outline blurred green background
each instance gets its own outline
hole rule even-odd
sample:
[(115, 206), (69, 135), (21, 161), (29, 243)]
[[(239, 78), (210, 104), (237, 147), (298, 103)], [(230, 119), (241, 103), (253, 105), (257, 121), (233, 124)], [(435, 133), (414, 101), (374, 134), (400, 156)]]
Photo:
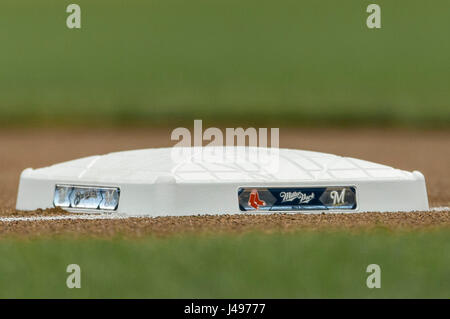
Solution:
[[(2, 0), (0, 6), (0, 125), (173, 125), (191, 122), (195, 118), (231, 125), (254, 124), (305, 126), (324, 125), (450, 127), (450, 17), (450, 1), (434, 0), (431, 4), (416, 0), (376, 1), (382, 9), (382, 29), (368, 29), (366, 25), (366, 6), (374, 1), (348, 0), (284, 0), (280, 1), (254, 0), (98, 0), (94, 1), (28, 0)], [(82, 12), (82, 29), (66, 28), (66, 6), (73, 2), (80, 4)]]

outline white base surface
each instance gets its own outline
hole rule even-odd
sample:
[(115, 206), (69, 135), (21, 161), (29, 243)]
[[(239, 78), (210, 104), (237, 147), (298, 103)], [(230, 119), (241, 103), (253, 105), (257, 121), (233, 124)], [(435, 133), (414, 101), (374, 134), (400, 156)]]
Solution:
[[(295, 188), (345, 186), (356, 188), (357, 208), (348, 212), (371, 212), (424, 211), (429, 209), (424, 176), (419, 171), (409, 172), (362, 160), (315, 152), (285, 149), (237, 148), (206, 147), (197, 149), (191, 148), (165, 148), (130, 151), (114, 153), (101, 156), (93, 156), (38, 169), (26, 169), (21, 173), (16, 209), (21, 210), (31, 210), (53, 208), (55, 185), (62, 184), (120, 188), (120, 199), (116, 213), (128, 215), (167, 216), (177, 216), (207, 214), (240, 214), (247, 213), (240, 210), (238, 195), (239, 188), (291, 187)], [(227, 155), (227, 160), (221, 160), (204, 152), (222, 152), (225, 148)], [(323, 212), (346, 212), (345, 210), (327, 210)], [(268, 156), (260, 156), (261, 150)], [(275, 213), (273, 210), (261, 213)]]

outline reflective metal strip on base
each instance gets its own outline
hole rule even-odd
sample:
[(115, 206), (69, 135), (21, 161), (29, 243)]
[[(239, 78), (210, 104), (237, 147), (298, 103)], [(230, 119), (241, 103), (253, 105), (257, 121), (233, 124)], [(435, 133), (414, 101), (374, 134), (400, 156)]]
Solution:
[(327, 186), (325, 187), (241, 187), (238, 191), (238, 195), (239, 207), (241, 211), (297, 211), (320, 210), (355, 210), (357, 206), (356, 195), (356, 187), (352, 186)]
[(87, 186), (65, 185), (55, 185), (54, 201), (53, 202), (55, 207), (75, 209), (103, 210), (108, 211), (112, 211), (117, 210), (120, 196), (120, 188), (105, 187)]

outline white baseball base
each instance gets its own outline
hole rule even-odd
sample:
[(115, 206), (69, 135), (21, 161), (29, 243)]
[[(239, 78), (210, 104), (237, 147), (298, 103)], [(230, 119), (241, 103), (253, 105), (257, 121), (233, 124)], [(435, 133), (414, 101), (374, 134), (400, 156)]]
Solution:
[(120, 152), (84, 158), (34, 170), (30, 168), (24, 170), (21, 175), (16, 209), (21, 210), (33, 210), (60, 207), (72, 212), (108, 212), (135, 215), (166, 216), (179, 216), (205, 214), (228, 214), (290, 212), (312, 213), (325, 212), (379, 212), (424, 211), (429, 209), (424, 176), (419, 171), (409, 172), (362, 160), (315, 152), (286, 149), (231, 147), (205, 147), (201, 148), (162, 148)]

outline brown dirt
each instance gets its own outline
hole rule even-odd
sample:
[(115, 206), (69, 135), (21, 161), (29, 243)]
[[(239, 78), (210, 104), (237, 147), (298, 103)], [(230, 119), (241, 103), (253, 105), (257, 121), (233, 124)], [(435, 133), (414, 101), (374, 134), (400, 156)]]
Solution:
[[(429, 200), (432, 207), (450, 206), (450, 131), (371, 130), (305, 129), (286, 129), (280, 128), (280, 146), (325, 152), (354, 157), (376, 162), (407, 170), (420, 170), (426, 177)], [(156, 233), (160, 234), (183, 231), (200, 231), (210, 229), (221, 231), (235, 231), (251, 229), (270, 230), (284, 230), (308, 227), (314, 229), (327, 226), (336, 227), (372, 227), (384, 224), (387, 228), (408, 227), (412, 228), (441, 225), (449, 226), (449, 212), (434, 213), (404, 214), (323, 215), (290, 215), (198, 217), (116, 220), (80, 221), (25, 222), (0, 224), (0, 234), (11, 233), (29, 234), (66, 232), (73, 233), (95, 234), (130, 233), (138, 234)], [(37, 168), (76, 158), (115, 151), (143, 148), (169, 146), (174, 144), (170, 140), (170, 129), (149, 130), (145, 129), (96, 129), (70, 130), (56, 129), (18, 130), (0, 130), (0, 216), (22, 216), (63, 214), (58, 210), (27, 212), (18, 212), (14, 210), (20, 171), (28, 167)]]
[(323, 214), (315, 215), (293, 214), (247, 215), (199, 216), (176, 217), (140, 218), (131, 218), (124, 220), (67, 220), (0, 223), (0, 237), (16, 237), (27, 238), (39, 236), (48, 236), (95, 237), (110, 238), (118, 236), (136, 238), (151, 235), (161, 237), (186, 233), (205, 234), (218, 234), (231, 233), (235, 234), (254, 231), (270, 233), (277, 232), (289, 232), (303, 230), (311, 231), (318, 230), (332, 231), (345, 229), (347, 231), (363, 231), (378, 230), (393, 231), (430, 230), (445, 227), (450, 229), (450, 212), (416, 212), (414, 213), (375, 213), (353, 214)]

